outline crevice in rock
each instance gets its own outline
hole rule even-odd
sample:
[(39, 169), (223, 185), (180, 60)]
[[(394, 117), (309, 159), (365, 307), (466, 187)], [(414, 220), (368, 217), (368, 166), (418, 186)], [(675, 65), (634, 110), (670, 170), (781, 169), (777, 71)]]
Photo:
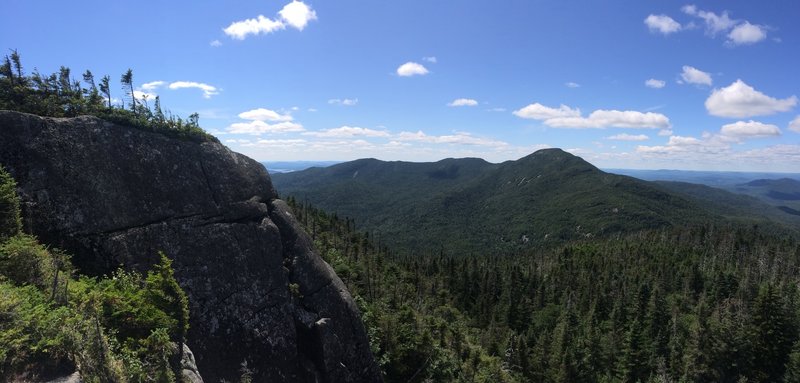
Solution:
[(206, 168), (201, 156), (201, 158), (199, 161), (200, 166), (203, 176), (205, 182), (208, 189), (209, 193), (218, 209), (220, 204), (218, 199), (209, 179)]
[(312, 323), (311, 326), (307, 326), (299, 320), (295, 318), (295, 326), (297, 334), (297, 351), (298, 355), (307, 360), (311, 361), (315, 369), (314, 373), (322, 378), (321, 382), (329, 382), (330, 380), (325, 365), (325, 359), (324, 355), (323, 344), (315, 327), (315, 323)]

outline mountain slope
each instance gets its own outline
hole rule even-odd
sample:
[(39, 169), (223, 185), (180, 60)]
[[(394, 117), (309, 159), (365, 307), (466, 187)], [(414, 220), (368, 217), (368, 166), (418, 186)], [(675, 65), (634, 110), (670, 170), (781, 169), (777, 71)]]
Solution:
[(559, 149), (544, 149), (516, 161), (492, 164), (476, 159), (448, 159), (433, 163), (384, 162), (376, 160), (359, 160), (324, 168), (316, 168), (298, 172), (273, 175), (273, 182), (280, 193), (348, 217), (380, 236), (381, 240), (410, 251), (435, 251), (443, 247), (455, 252), (507, 252), (524, 247), (621, 232), (715, 219), (716, 215), (707, 212), (685, 198), (633, 178), (605, 173), (580, 158)]
[(726, 190), (698, 184), (670, 181), (656, 181), (653, 183), (668, 191), (678, 194), (699, 202), (707, 209), (725, 217), (738, 220), (756, 220), (764, 222), (772, 221), (795, 227), (800, 229), (800, 217), (792, 213), (792, 209), (784, 206), (774, 206), (757, 197), (749, 195), (736, 193)]

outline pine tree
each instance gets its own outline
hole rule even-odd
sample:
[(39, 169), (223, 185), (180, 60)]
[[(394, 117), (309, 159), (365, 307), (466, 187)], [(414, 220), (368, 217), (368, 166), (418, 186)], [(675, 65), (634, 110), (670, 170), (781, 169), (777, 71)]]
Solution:
[(111, 100), (110, 85), (110, 77), (106, 75), (101, 80), (99, 88), (101, 93), (105, 96), (109, 110), (112, 106)]
[(130, 96), (131, 102), (131, 109), (135, 114), (137, 110), (136, 105), (136, 100), (134, 88), (133, 83), (133, 79), (132, 70), (128, 69), (121, 77), (121, 82), (123, 86), (123, 90)]

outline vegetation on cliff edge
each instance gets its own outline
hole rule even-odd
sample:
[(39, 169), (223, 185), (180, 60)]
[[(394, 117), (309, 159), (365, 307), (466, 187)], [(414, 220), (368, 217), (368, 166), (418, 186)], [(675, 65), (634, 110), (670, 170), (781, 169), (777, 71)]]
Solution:
[(14, 180), (0, 166), (0, 381), (35, 381), (46, 380), (78, 370), (84, 382), (173, 382), (180, 378), (180, 358), (188, 324), (188, 305), (186, 296), (174, 278), (170, 260), (162, 254), (160, 262), (146, 275), (120, 270), (107, 278), (93, 278), (77, 275), (67, 254), (59, 250), (41, 245), (34, 237), (22, 232), (20, 225), (19, 199), (16, 194)]
[[(140, 98), (135, 96), (133, 72), (129, 68), (121, 77), (120, 82), (123, 92), (118, 105), (113, 102), (111, 79), (106, 75), (97, 82), (92, 71), (86, 70), (82, 75), (83, 82), (73, 78), (70, 68), (62, 66), (57, 73), (48, 75), (40, 74), (35, 68), (31, 75), (25, 74), (18, 51), (12, 51), (10, 56), (6, 55), (0, 66), (0, 109), (24, 112), (49, 117), (74, 117), (82, 115), (92, 115), (111, 122), (180, 139), (202, 142), (206, 141), (219, 142), (215, 137), (205, 132), (199, 125), (199, 115), (195, 113), (185, 120), (161, 108), (160, 96), (150, 100), (146, 97)], [(152, 109), (148, 101), (154, 102)]]

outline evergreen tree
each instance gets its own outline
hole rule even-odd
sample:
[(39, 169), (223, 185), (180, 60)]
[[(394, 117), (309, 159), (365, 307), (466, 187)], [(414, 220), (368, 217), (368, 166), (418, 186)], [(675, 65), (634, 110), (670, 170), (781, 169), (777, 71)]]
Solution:
[(16, 182), (4, 168), (0, 165), (0, 243), (7, 239), (20, 233), (22, 228), (20, 210), (20, 201), (16, 191)]
[(133, 79), (132, 70), (128, 69), (121, 77), (121, 82), (123, 86), (123, 90), (129, 95), (131, 102), (131, 110), (135, 114), (137, 110), (136, 105), (136, 100), (134, 88), (133, 83)]
[(111, 100), (110, 85), (110, 77), (106, 75), (101, 80), (99, 87), (101, 93), (103, 94), (107, 101), (108, 108), (110, 109), (112, 106)]

